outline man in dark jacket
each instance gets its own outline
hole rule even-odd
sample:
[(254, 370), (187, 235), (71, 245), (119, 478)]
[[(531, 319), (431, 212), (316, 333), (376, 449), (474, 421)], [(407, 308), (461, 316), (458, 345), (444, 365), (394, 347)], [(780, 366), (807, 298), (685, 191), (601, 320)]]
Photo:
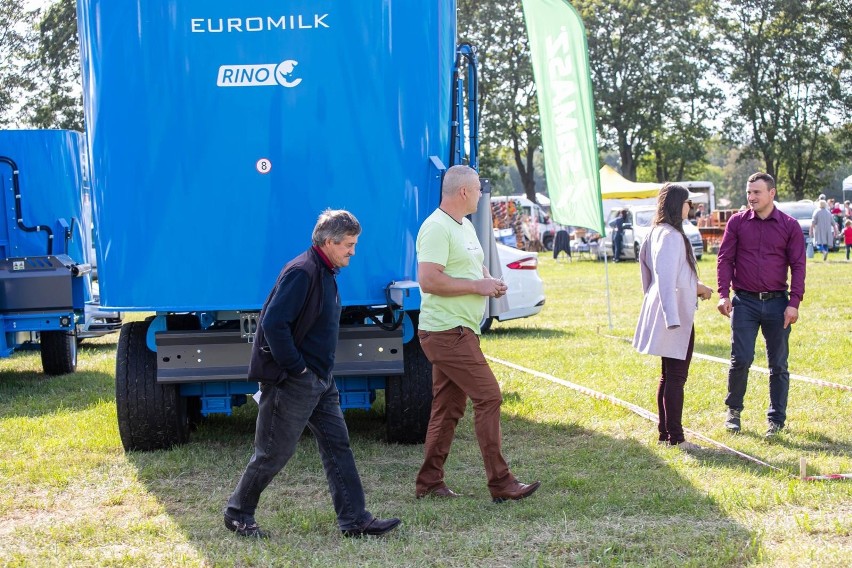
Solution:
[(224, 511), (225, 527), (241, 536), (266, 538), (268, 533), (260, 529), (254, 517), (260, 494), (294, 454), (300, 437), (307, 425), (315, 437), (327, 478), (340, 529), (345, 536), (382, 535), (398, 527), (400, 519), (376, 519), (365, 508), (365, 497), (340, 406), (339, 394), (332, 375), (341, 308), (335, 276), (354, 254), (361, 226), (351, 213), (341, 210), (326, 210), (319, 217), (312, 235), (313, 246), (287, 264), (282, 270), (261, 311), (249, 368), (249, 379), (262, 383), (254, 444), (255, 451)]

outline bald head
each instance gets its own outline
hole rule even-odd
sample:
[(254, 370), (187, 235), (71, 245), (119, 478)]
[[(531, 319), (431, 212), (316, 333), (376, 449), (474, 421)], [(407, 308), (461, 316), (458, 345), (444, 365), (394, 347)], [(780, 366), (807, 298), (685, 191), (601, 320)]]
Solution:
[(442, 198), (456, 196), (463, 187), (474, 188), (479, 188), (478, 174), (475, 170), (466, 165), (456, 165), (449, 168), (445, 174), (443, 179), (442, 190)]

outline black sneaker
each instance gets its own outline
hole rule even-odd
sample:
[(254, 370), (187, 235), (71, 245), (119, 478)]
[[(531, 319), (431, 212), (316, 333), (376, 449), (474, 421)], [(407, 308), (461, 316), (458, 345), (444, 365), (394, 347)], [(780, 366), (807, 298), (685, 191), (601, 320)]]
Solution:
[(735, 410), (729, 408), (727, 412), (726, 420), (724, 425), (727, 430), (732, 433), (739, 433), (741, 428), (741, 411)]
[(264, 539), (269, 538), (269, 533), (260, 529), (259, 525), (255, 522), (248, 523), (242, 522), (224, 513), (224, 524), (227, 529), (234, 532), (239, 535), (244, 537)]
[(353, 529), (342, 530), (343, 536), (358, 538), (365, 536), (381, 536), (391, 531), (396, 528), (401, 524), (401, 520), (397, 518), (381, 519), (374, 517), (361, 526)]
[(764, 435), (765, 438), (773, 438), (783, 429), (783, 425), (781, 425), (775, 422), (769, 421), (768, 424), (768, 428)]

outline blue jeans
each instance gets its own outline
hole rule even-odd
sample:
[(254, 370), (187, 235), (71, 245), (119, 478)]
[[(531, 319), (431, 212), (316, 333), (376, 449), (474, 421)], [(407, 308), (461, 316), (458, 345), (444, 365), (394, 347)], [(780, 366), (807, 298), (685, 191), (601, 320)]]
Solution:
[(757, 334), (760, 328), (766, 343), (767, 359), (770, 372), (769, 382), (770, 402), (767, 414), (768, 420), (782, 426), (785, 424), (789, 384), (788, 359), (789, 350), (788, 341), (792, 326), (784, 327), (784, 311), (788, 304), (788, 299), (784, 297), (763, 300), (743, 295), (735, 295), (732, 300), (733, 310), (731, 316), (732, 338), (731, 362), (728, 377), (728, 392), (725, 403), (729, 408), (740, 411), (744, 408), (743, 401), (747, 387), (749, 369), (753, 361)]
[(255, 451), (227, 505), (225, 513), (241, 522), (252, 523), (261, 493), (294, 454), (301, 435), (307, 425), (314, 435), (326, 475), (340, 530), (359, 528), (373, 517), (365, 508), (365, 496), (350, 445), (348, 432), (340, 406), (339, 394), (333, 377), (324, 379), (309, 371), (305, 375), (285, 378), (277, 385), (265, 385), (260, 399), (254, 444)]
[(613, 242), (614, 244), (614, 260), (616, 261), (620, 260), (623, 248), (623, 233), (619, 232), (614, 234)]

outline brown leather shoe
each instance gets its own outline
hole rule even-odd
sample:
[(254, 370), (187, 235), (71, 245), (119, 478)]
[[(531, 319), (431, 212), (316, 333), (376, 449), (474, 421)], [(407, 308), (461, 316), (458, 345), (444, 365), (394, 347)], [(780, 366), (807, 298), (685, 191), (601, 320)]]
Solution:
[(424, 492), (419, 492), (416, 494), (416, 498), (419, 499), (426, 497), (445, 498), (456, 498), (461, 497), (461, 495), (453, 491), (447, 486), (443, 486)]
[(524, 484), (516, 481), (509, 488), (497, 493), (492, 493), (492, 499), (494, 503), (501, 503), (508, 500), (519, 500), (530, 496), (540, 487), (541, 483), (539, 480), (531, 484)]

